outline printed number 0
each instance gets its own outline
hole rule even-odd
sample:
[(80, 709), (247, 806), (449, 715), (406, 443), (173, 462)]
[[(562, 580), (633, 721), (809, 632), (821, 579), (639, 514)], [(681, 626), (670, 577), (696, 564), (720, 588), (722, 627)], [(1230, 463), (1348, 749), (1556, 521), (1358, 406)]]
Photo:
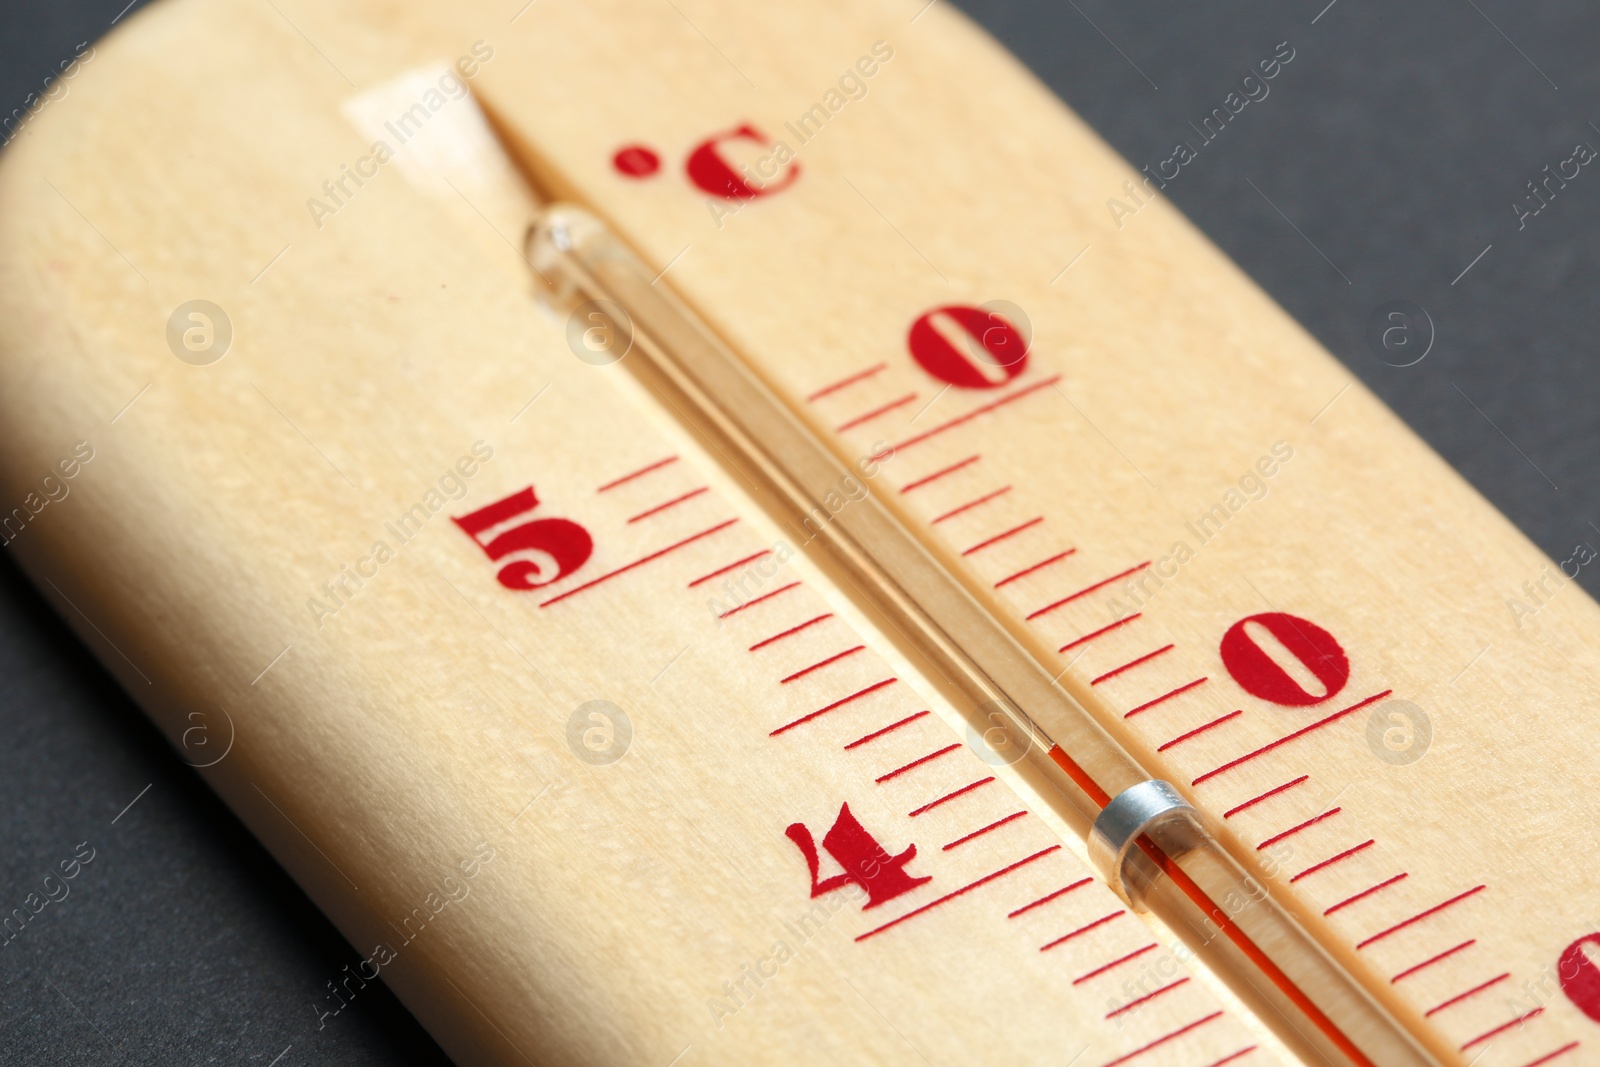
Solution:
[[(1234, 624), (1223, 637), (1220, 650), (1224, 665), (1235, 681), (1253, 696), (1282, 705), (1309, 706), (1330, 699), (1344, 688), (1349, 678), (1350, 669), (1347, 655), (1332, 634), (1308, 620), (1279, 612), (1253, 615)], [(1251, 624), (1264, 630), (1322, 685), (1324, 693), (1311, 693), (1271, 655), (1248, 629)]]
[(486, 543), (481, 535), (503, 526), (510, 520), (534, 510), (539, 503), (532, 485), (463, 517), (452, 517), (452, 521), (482, 548), (491, 561), (499, 561), (514, 553), (531, 553), (533, 558), (520, 558), (505, 564), (498, 573), (498, 582), (510, 590), (529, 590), (550, 584), (580, 568), (591, 556), (594, 544), (590, 535), (580, 524), (561, 518), (537, 519), (503, 530)]

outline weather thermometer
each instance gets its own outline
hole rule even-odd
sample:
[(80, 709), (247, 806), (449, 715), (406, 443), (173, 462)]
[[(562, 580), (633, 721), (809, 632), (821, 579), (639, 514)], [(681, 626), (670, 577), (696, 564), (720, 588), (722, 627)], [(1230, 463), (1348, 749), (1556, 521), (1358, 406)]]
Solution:
[[(1581, 591), (1505, 606), (1548, 562), (1149, 188), (1119, 228), (1104, 207), (1139, 178), (995, 46), (941, 5), (572, 5), (208, 4), (171, 0), (131, 19), (0, 166), (5, 462), (9, 547), (180, 747), (198, 719), (227, 723), (233, 745), (203, 773), (338, 924), (365, 961), (317, 1010), (323, 1024), (362, 983), (382, 977), (459, 1062), (861, 1062), (1485, 1064), (1583, 1063), (1600, 1017), (1600, 936), (1581, 828), (1594, 825), (1592, 734), (1581, 713), (1600, 681), (1600, 615)], [(35, 508), (40, 478), (64, 477), (75, 466), (71, 496)]]

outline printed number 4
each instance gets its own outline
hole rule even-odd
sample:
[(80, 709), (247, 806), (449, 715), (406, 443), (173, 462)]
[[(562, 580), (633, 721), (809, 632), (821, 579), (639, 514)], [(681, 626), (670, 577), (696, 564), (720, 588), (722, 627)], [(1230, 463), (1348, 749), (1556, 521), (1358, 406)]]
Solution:
[(501, 585), (514, 590), (528, 590), (547, 585), (575, 571), (590, 558), (594, 544), (589, 533), (579, 524), (563, 518), (539, 518), (506, 528), (510, 521), (535, 510), (539, 502), (532, 485), (462, 517), (452, 517), (452, 521), (483, 549), (491, 561), (497, 562), (515, 554), (524, 554), (501, 567), (497, 576)]

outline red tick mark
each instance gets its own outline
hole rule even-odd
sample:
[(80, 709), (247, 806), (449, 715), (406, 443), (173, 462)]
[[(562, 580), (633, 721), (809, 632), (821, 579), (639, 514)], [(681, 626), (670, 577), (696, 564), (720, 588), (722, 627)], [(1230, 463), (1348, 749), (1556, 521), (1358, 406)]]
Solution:
[(1385, 690), (1340, 711), (1328, 716), (1279, 739), (1229, 762), (1196, 778), (1191, 784), (1197, 785), (1261, 756), (1327, 725), (1331, 724), (1369, 705), (1390, 695), (1393, 690)]
[(960, 748), (961, 744), (955, 743), (912, 761), (875, 779), (876, 783), (880, 784), (898, 777), (910, 771), (942, 757)]
[(1474, 1046), (1487, 1041), (1500, 1034), (1542, 1014), (1545, 1010), (1542, 1006), (1531, 1010), (1464, 1043), (1460, 1048), (1463, 1052)]
[(1262, 802), (1304, 783), (1309, 780), (1309, 775), (1302, 775), (1281, 785), (1268, 790), (1225, 811), (1223, 817), (1227, 819)]
[(1369, 839), (1365, 842), (1336, 854), (1328, 859), (1318, 862), (1294, 875), (1288, 880), (1292, 883), (1296, 882), (1303, 878), (1340, 862), (1365, 850), (1375, 844), (1374, 839)]
[(851, 656), (864, 650), (865, 645), (858, 645), (820, 661), (780, 679), (780, 684), (788, 684), (815, 671)]
[(1052, 845), (1008, 866), (974, 881), (950, 893), (867, 932), (857, 936), (854, 940), (860, 942), (872, 937), (931, 909), (966, 894), (1060, 849), (1061, 845)]
[(1007, 919), (1014, 918), (1053, 901), (1079, 888), (1092, 883), (1094, 879), (1090, 877), (1085, 877), (1017, 909), (1007, 914)]
[(1006, 485), (946, 512), (932, 519), (929, 523), (935, 525), (964, 513), (985, 503), (995, 499), (1011, 491), (1012, 486)]
[(1447, 958), (1467, 949), (1476, 944), (1476, 939), (1470, 939), (1402, 971), (1390, 979), (1391, 985)]
[(1172, 650), (1176, 646), (1170, 643), (1160, 648), (1136, 658), (1091, 680), (1091, 685), (1097, 685), (1109, 680), (1125, 672), (1152, 660)]
[(1231, 1063), (1243, 1057), (1256, 1050), (1257, 1046), (1251, 1045), (1211, 1063), (1206, 1067), (1224, 1067), (1225, 1064)]
[(1142, 613), (1137, 612), (1082, 636), (1058, 649), (1058, 653), (1063, 653), (1087, 643), (1105, 634), (1128, 624), (1141, 617)]
[(748, 651), (753, 652), (800, 632), (833, 617), (832, 613), (825, 613), (781, 632), (759, 642), (749, 647)]
[(1217, 1011), (1191, 1023), (1105, 1064), (1103, 1067), (1115, 1067), (1181, 1036), (1222, 1016), (1223, 1012)]
[(1425, 1012), (1424, 1016), (1429, 1017), (1467, 999), (1512, 977), (1508, 971), (1496, 977), (1486, 981), (1446, 1000)]
[(1328, 916), (1371, 896), (1409, 877), (1407, 872), (1401, 873), (1355, 894), (1333, 905), (1324, 911), (1323, 916)]
[(930, 711), (922, 710), (845, 745), (845, 750), (850, 750), (875, 740), (893, 731), (929, 715)]
[(1187, 983), (1190, 979), (1186, 976), (1126, 1003), (1119, 1007), (1114, 1009), (1104, 1017), (1108, 1019), (1116, 1017), (1136, 1008), (1166, 993)]
[(908, 817), (916, 817), (996, 780), (992, 776), (981, 779), (963, 787), (957, 789), (908, 813)]
[(857, 372), (815, 391), (806, 398), (807, 402), (813, 402), (823, 397), (856, 383), (867, 379), (881, 372), (886, 369), (887, 364), (881, 362), (862, 371)]
[(1131, 709), (1123, 715), (1125, 719), (1130, 718), (1177, 697), (1207, 682), (1208, 677), (1201, 677), (1185, 684)]
[(1095, 583), (1043, 607), (1026, 616), (1026, 621), (1030, 621), (1094, 592), (1117, 581), (1130, 576), (1150, 566), (1150, 561), (1146, 561), (1124, 571)]
[(1040, 562), (1023, 569), (995, 583), (994, 588), (999, 588), (1036, 572), (1055, 563), (1067, 558), (1075, 553), (1077, 549), (1073, 548), (1058, 553)]
[(1077, 985), (1090, 980), (1158, 948), (1158, 944), (1152, 943), (1097, 968), (1073, 980), (1072, 984)]
[(797, 581), (787, 584), (771, 592), (755, 598), (718, 615), (718, 619), (724, 619), (776, 597), (790, 590), (800, 587), (801, 583)]
[(1287, 838), (1338, 814), (1342, 811), (1342, 807), (1334, 807), (1266, 839), (1257, 846), (1257, 851), (1263, 850)]
[(674, 455), (657, 461), (602, 485), (595, 491), (598, 493), (603, 493), (668, 465), (678, 460), (678, 456)]
[(1157, 751), (1162, 752), (1208, 731), (1243, 714), (1242, 710), (1235, 710), (1188, 731), (1158, 746)]
[(1027, 815), (1027, 811), (1019, 811), (998, 820), (942, 846), (942, 851), (949, 851)]
[(1360, 950), (1399, 931), (1426, 919), (1486, 889), (1485, 885), (1481, 884), (1388, 928), (1357, 943), (1356, 948)]
[(857, 427), (901, 407), (911, 404), (917, 399), (917, 394), (912, 392), (848, 420), (836, 427), (836, 432), (843, 432)]
[(738, 519), (734, 518), (683, 539), (640, 559), (609, 572), (540, 603), (541, 608), (546, 607), (591, 588), (620, 575), (651, 562), (692, 543), (715, 534), (737, 523)]
[(771, 550), (763, 550), (720, 568), (690, 582), (687, 588), (693, 588), (740, 567), (772, 554)]
[(1045, 952), (1115, 920), (1127, 914), (1124, 908), (1108, 915), (1104, 916), (1074, 930), (1041, 946), (1039, 952)]
[(1053, 375), (987, 403), (927, 431), (890, 446), (887, 450), (875, 454), (872, 458), (879, 459), (932, 438), (966, 423), (978, 417), (1057, 383), (1061, 375)]
[(1579, 1047), (1580, 1043), (1577, 1041), (1573, 1041), (1524, 1065), (1524, 1067), (1539, 1067)]
[(631, 524), (669, 509), (679, 504), (709, 492), (709, 488), (702, 486), (656, 506), (646, 510), (627, 519), (627, 523)]
[(889, 678), (873, 684), (786, 724), (772, 731), (768, 736), (776, 736), (862, 698), (897, 682), (898, 678)]
[[(1030, 528), (1042, 524), (1044, 519), (1041, 515), (1022, 523), (976, 544), (962, 551), (960, 555), (964, 557), (1003, 541)], [(998, 588), (1001, 583), (997, 583), (995, 587)]]
[(924, 486), (936, 480), (979, 461), (982, 456), (975, 454), (907, 484), (898, 491), (902, 494), (908, 493), (913, 490)]

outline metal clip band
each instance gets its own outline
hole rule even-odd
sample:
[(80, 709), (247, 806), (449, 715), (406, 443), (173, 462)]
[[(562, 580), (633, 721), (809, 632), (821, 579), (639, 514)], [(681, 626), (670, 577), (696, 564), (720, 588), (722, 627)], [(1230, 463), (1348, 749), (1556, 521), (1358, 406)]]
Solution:
[(1124, 878), (1125, 865), (1139, 838), (1147, 835), (1170, 856), (1180, 855), (1201, 845), (1208, 838), (1198, 812), (1167, 781), (1150, 779), (1129, 787), (1111, 800), (1094, 821), (1087, 843), (1090, 857), (1115, 891), (1131, 904), (1144, 910)]

